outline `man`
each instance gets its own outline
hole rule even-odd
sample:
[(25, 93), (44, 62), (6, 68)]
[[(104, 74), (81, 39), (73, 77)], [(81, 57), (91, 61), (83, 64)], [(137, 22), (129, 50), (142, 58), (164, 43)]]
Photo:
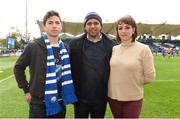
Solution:
[(102, 20), (100, 16), (96, 13), (95, 12), (91, 12), (89, 13), (88, 13), (84, 20), (85, 33), (80, 37), (71, 41), (70, 41), (69, 45), (70, 51), (70, 55), (72, 70), (72, 74), (76, 91), (77, 96), (78, 98), (78, 102), (74, 104), (75, 114), (75, 118), (88, 118), (90, 114), (91, 119), (92, 118), (103, 118), (105, 115), (107, 100), (107, 84), (109, 76), (110, 67), (109, 66), (110, 57), (111, 57), (112, 48), (115, 44), (113, 41), (108, 38), (105, 34), (101, 32), (102, 28)]
[[(67, 104), (76, 102), (77, 99), (74, 93), (73, 80), (72, 82), (70, 65), (69, 56), (65, 47), (61, 40), (58, 36), (62, 29), (62, 23), (61, 19), (59, 15), (56, 11), (48, 11), (44, 17), (43, 22), (44, 28), (46, 33), (47, 34), (29, 43), (22, 54), (17, 61), (14, 68), (14, 72), (18, 86), (24, 90), (25, 95), (25, 99), (29, 104), (30, 107), (29, 112), (29, 118), (38, 118), (42, 117), (49, 118), (54, 117), (65, 118), (66, 109), (65, 105)], [(27, 79), (26, 80), (25, 70), (28, 65), (29, 67), (30, 74), (30, 78), (29, 83)]]

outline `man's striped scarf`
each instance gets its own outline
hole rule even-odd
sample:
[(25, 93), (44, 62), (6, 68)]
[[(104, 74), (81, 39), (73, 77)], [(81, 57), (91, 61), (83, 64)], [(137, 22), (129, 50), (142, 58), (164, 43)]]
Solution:
[[(47, 50), (47, 64), (45, 89), (45, 97), (46, 113), (47, 117), (49, 115), (53, 115), (60, 112), (61, 110), (61, 108), (58, 102), (58, 87), (57, 85), (58, 77), (55, 71), (56, 69), (54, 56), (52, 46), (51, 46), (48, 38), (47, 35), (44, 35), (43, 38), (45, 42)], [(61, 59), (62, 64), (61, 71), (62, 69), (61, 75), (61, 79), (60, 79), (62, 86), (62, 98), (64, 105), (65, 105), (76, 102), (77, 101), (77, 97), (75, 96), (73, 83), (71, 73), (71, 69), (69, 57), (68, 53), (62, 41), (60, 39), (59, 41), (59, 45), (60, 51), (59, 55)]]

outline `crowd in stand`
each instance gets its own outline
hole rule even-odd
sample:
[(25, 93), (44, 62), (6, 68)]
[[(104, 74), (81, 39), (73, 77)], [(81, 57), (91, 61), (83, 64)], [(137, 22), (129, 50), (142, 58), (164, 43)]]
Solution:
[(163, 57), (167, 57), (166, 56), (170, 57), (179, 56), (180, 52), (180, 40), (176, 40), (166, 39), (162, 38), (164, 39), (153, 39), (151, 36), (147, 38), (144, 36), (140, 36), (137, 40), (140, 42), (145, 44), (149, 46), (153, 54), (158, 55), (156, 54), (161, 53)]

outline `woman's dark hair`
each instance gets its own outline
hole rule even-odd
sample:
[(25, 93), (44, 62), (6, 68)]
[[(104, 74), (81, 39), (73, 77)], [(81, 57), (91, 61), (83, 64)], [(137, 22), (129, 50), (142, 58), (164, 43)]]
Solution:
[(51, 10), (47, 12), (43, 19), (43, 25), (45, 26), (47, 19), (53, 16), (55, 16), (59, 17), (59, 18), (61, 22), (61, 19), (59, 13), (53, 10)]
[(119, 19), (116, 23), (116, 37), (118, 42), (121, 43), (121, 40), (118, 33), (118, 26), (119, 24), (124, 23), (132, 26), (132, 28), (135, 28), (135, 31), (133, 35), (132, 36), (132, 42), (134, 42), (137, 36), (137, 26), (135, 21), (131, 16), (127, 15), (128, 16), (125, 16)]

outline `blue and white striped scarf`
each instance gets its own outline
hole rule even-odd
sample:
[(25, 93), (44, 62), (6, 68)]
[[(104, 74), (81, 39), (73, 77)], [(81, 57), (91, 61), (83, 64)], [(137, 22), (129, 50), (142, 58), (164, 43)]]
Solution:
[[(55, 61), (52, 47), (48, 38), (47, 35), (44, 35), (43, 38), (45, 42), (47, 50), (47, 64), (45, 89), (45, 97), (46, 113), (47, 117), (49, 115), (53, 115), (57, 113), (61, 112), (61, 108), (58, 102), (58, 90), (57, 81), (59, 80), (55, 70), (56, 70)], [(62, 69), (61, 75), (61, 79), (60, 79), (62, 86), (62, 98), (64, 105), (70, 104), (75, 102), (77, 101), (77, 97), (75, 95), (74, 87), (72, 78), (71, 73), (71, 69), (69, 57), (68, 53), (62, 41), (60, 39), (59, 44), (60, 51), (59, 55), (61, 59), (62, 64), (61, 71)]]

